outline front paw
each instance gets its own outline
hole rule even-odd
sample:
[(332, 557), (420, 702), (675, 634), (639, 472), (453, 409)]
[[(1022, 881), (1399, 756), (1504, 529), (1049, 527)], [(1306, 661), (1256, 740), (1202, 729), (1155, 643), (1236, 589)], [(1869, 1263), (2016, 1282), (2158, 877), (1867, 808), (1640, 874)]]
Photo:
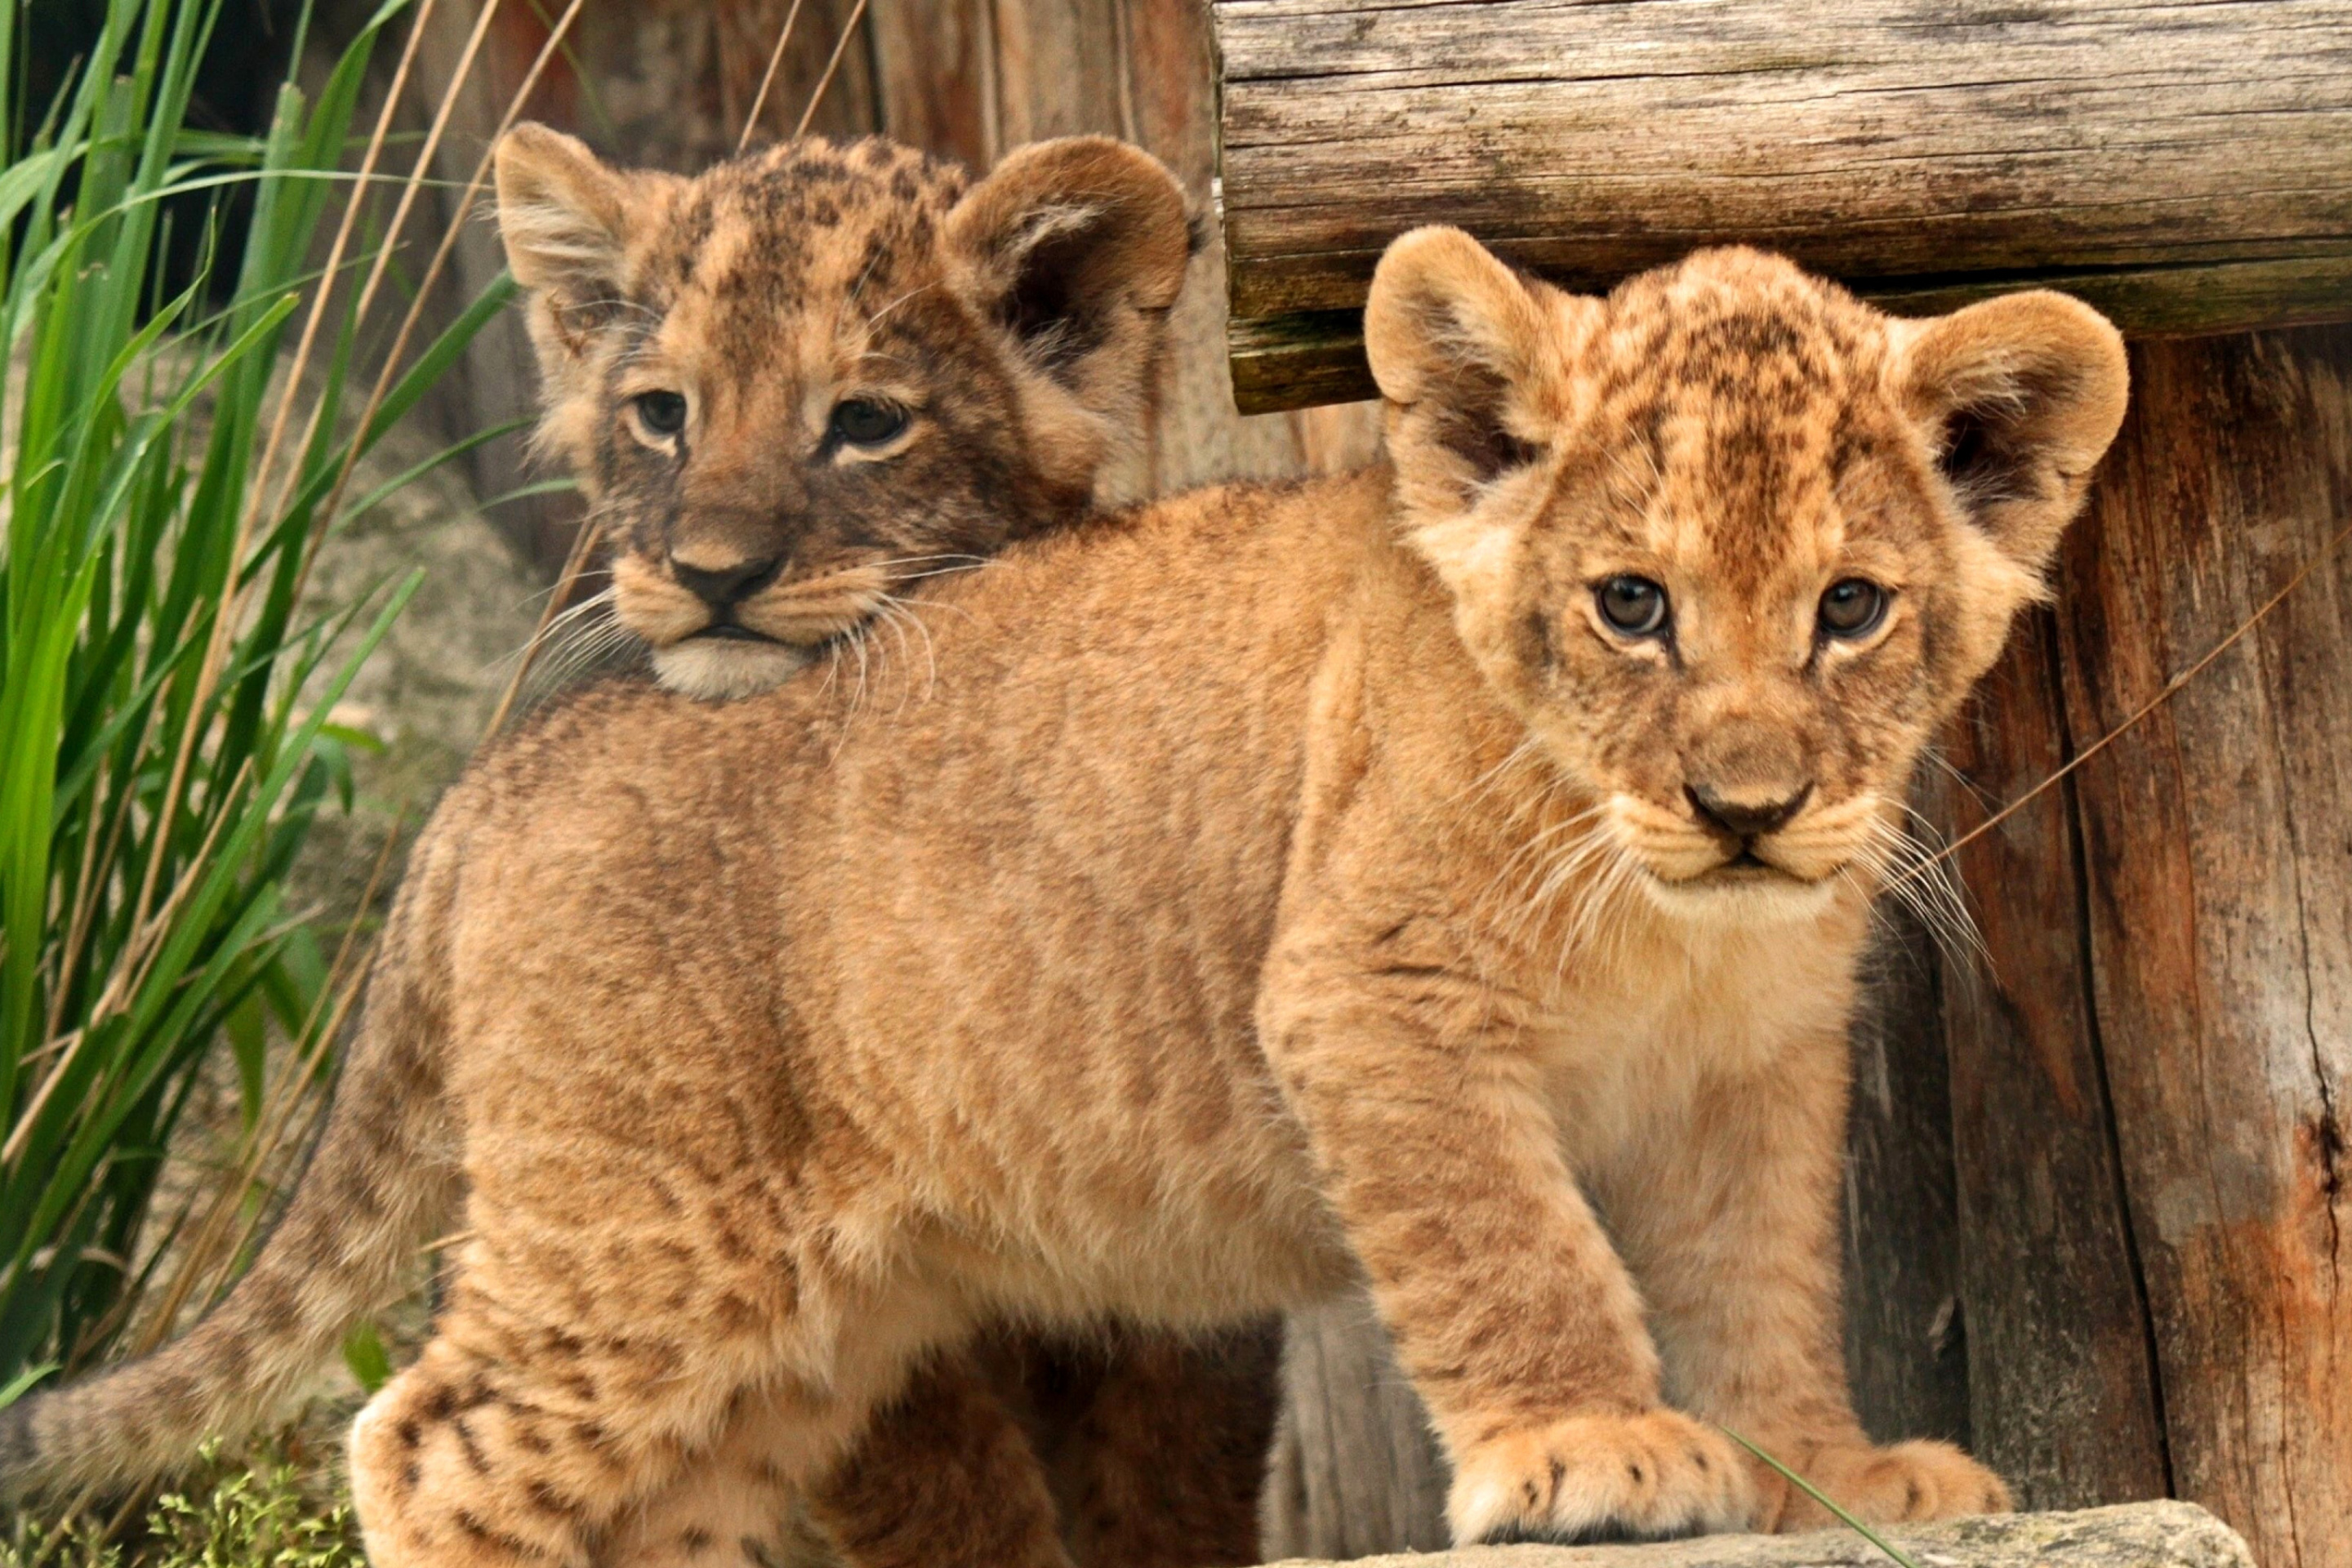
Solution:
[[(1765, 1443), (1769, 1452), (1854, 1516), (1869, 1523), (1923, 1521), (2010, 1510), (2012, 1501), (2000, 1477), (1948, 1443), (1916, 1439), (1878, 1448), (1865, 1444), (1791, 1445), (1790, 1453)], [(1832, 1514), (1760, 1460), (1753, 1465), (1759, 1500), (1758, 1529), (1791, 1532), (1823, 1528), (1838, 1522)]]
[(1541, 1542), (1568, 1544), (1660, 1540), (1748, 1527), (1755, 1501), (1744, 1457), (1716, 1431), (1674, 1411), (1661, 1409), (1633, 1415), (1594, 1415), (1566, 1418), (1541, 1427), (1507, 1433), (1458, 1455), (1448, 1510), (1454, 1540), (1461, 1543)]

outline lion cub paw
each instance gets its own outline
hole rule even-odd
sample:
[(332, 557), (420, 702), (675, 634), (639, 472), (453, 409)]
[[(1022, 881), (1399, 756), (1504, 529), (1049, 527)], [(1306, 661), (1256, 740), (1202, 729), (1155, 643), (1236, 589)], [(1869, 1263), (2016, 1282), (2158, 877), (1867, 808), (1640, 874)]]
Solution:
[[(1774, 1452), (1812, 1485), (1866, 1523), (1926, 1521), (2009, 1510), (2012, 1505), (2008, 1489), (1997, 1475), (1948, 1443), (1916, 1439), (1882, 1447), (1858, 1444), (1822, 1447), (1797, 1461)], [(1822, 1529), (1837, 1521), (1814, 1500), (1759, 1461), (1754, 1468), (1759, 1496), (1759, 1528), (1786, 1531)]]
[(1568, 1544), (1659, 1540), (1748, 1527), (1755, 1498), (1741, 1454), (1714, 1430), (1669, 1409), (1638, 1415), (1575, 1416), (1478, 1445), (1460, 1455), (1449, 1500), (1449, 1519), (1457, 1543), (1540, 1542)]

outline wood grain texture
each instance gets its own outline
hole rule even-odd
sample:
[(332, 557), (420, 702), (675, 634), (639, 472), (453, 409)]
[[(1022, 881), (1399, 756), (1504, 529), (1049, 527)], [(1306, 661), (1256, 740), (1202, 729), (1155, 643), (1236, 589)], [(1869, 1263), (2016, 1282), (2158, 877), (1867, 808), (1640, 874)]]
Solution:
[(1386, 240), (1422, 222), (1464, 226), (1509, 258), (1571, 287), (1594, 289), (1703, 244), (1738, 240), (1772, 247), (1870, 291), (1948, 304), (1971, 290), (2057, 279), (2141, 332), (2208, 331), (2344, 318), (2352, 308), (2352, 19), (2338, 0), (2252, 0), (2231, 5), (2064, 0), (2023, 6), (1970, 6), (1942, 0), (1214, 0), (1224, 82), (1222, 172), (1237, 363), (1244, 407), (1361, 392), (1329, 363), (1351, 361), (1345, 322), (1300, 318), (1356, 309)]
[(994, 75), (993, 31), (988, 11), (968, 0), (894, 0), (868, 8), (882, 125), (897, 139), (982, 169), (992, 163), (1002, 147)]
[[(2346, 1143), (2352, 1093), (2352, 553), (2339, 549), (2263, 625), (2076, 775), (2090, 971), (2130, 1219), (2148, 1304), (2174, 1488), (2242, 1530), (2268, 1568), (2330, 1568), (2352, 1561), (2352, 1204)], [(2352, 516), (2352, 331), (2336, 329), (2137, 347), (2132, 414), (2064, 554), (2056, 648), (2067, 726), (2077, 747), (2117, 724), (2249, 616)], [(1989, 904), (2021, 893), (1999, 884), (1982, 886)]]
[(1431, 1430), (1424, 1407), (1394, 1360), (1392, 1346), (1367, 1299), (1360, 1294), (1293, 1314), (1287, 1324), (1282, 1361), (1283, 1401), (1261, 1513), (1260, 1544), (1266, 1560), (1291, 1557), (1349, 1559), (1379, 1552), (1438, 1551), (1451, 1543), (1444, 1512), (1450, 1471)]
[[(2071, 794), (2063, 785), (2044, 794), (1958, 856), (1983, 943), (1982, 955), (1960, 949), (1944, 953), (1942, 987), (1959, 1206), (1958, 1283), (1966, 1322), (1973, 1438), (1980, 1457), (2011, 1479), (2023, 1507), (2070, 1507), (2167, 1495), (2169, 1486), (2150, 1330), (2116, 1157), (2084, 930), (2084, 891)], [(1931, 816), (1964, 833), (2059, 769), (2073, 751), (2052, 665), (2054, 634), (2046, 612), (2022, 624), (1947, 744), (1948, 772), (1931, 772)]]
[(1878, 1442), (1927, 1436), (1970, 1444), (1968, 1323), (1961, 1307), (1958, 1266), (1959, 1240), (1950, 1095), (1935, 939), (1912, 911), (1886, 900), (1867, 968), (1864, 999), (1852, 1030), (1853, 1082), (1844, 1190), (1843, 1294), (1846, 1361), (1856, 1412)]

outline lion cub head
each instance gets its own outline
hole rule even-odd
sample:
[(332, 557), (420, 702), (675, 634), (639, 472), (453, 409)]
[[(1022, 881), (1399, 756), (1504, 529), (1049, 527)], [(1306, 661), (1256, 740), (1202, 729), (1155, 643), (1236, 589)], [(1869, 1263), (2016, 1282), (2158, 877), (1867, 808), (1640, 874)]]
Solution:
[(647, 643), (662, 683), (705, 698), (741, 695), (782, 680), (830, 639), (854, 635), (917, 577), (987, 555), (1013, 535), (1060, 524), (1087, 506), (1097, 469), (1144, 427), (1164, 325), (1192, 248), (1186, 202), (1167, 171), (1134, 148), (1087, 137), (1019, 149), (985, 179), (883, 140), (781, 143), (691, 178), (607, 168), (572, 138), (530, 124), (509, 134), (496, 155), (499, 221), (511, 271), (527, 289), (547, 408), (539, 440), (573, 466), (613, 549), (616, 618)]
[(2052, 292), (2017, 293), (1924, 321), (1892, 319), (1773, 256), (1717, 248), (1628, 281), (1605, 299), (1577, 297), (1516, 274), (1461, 232), (1429, 228), (1399, 239), (1379, 267), (1366, 312), (1367, 350), (1388, 406), (1388, 437), (1406, 535), (1452, 590), (1459, 635), (1553, 765), (1593, 797), (1612, 843), (1660, 905), (1685, 911), (1812, 909), (1842, 880), (1871, 889), (1888, 870), (1910, 770), (1922, 747), (2000, 649), (2011, 615), (2042, 593), (2042, 574), (2125, 410), (2127, 369), (2118, 333), (2090, 308)]

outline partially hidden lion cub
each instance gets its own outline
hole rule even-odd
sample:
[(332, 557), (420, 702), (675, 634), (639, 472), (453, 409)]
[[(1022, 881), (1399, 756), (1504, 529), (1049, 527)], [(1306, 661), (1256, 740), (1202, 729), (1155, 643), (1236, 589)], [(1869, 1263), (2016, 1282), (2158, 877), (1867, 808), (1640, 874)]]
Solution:
[(898, 600), (916, 584), (978, 563), (1010, 540), (1065, 526), (1088, 510), (1101, 470), (1141, 439), (1157, 385), (1168, 318), (1195, 243), (1184, 196), (1169, 172), (1140, 150), (1103, 138), (1066, 138), (1016, 149), (986, 179), (883, 138), (782, 142), (693, 177), (608, 168), (572, 137), (525, 123), (501, 142), (496, 163), (499, 225), (541, 367), (543, 411), (535, 444), (575, 473), (608, 542), (627, 628), (647, 639), (659, 682), (688, 695), (723, 699), (775, 685), (836, 644), (845, 648), (885, 627), (908, 636)]
[[(921, 593), (1022, 538), (1087, 516), (1101, 473), (1134, 450), (1148, 426), (1168, 317), (1199, 238), (1175, 180), (1146, 153), (1102, 138), (1068, 138), (1017, 149), (986, 178), (877, 137), (845, 144), (811, 139), (763, 148), (692, 178), (607, 167), (574, 139), (526, 123), (498, 151), (499, 218), (543, 379), (539, 447), (576, 474), (627, 587), (628, 628), (653, 634), (657, 678), (682, 692), (716, 699), (773, 684), (828, 651), (854, 666), (924, 648)], [(1204, 1345), (1177, 1336), (1087, 1335), (1076, 1343), (996, 1335), (985, 1385), (1033, 1406), (1085, 1560), (1147, 1568), (1246, 1556), (1271, 1391), (1262, 1334)], [(198, 1376), (123, 1387), (122, 1416), (142, 1428), (87, 1469), (110, 1441), (104, 1403), (59, 1402), (0, 1431), (0, 1456), (13, 1478), (28, 1443), (66, 1473), (125, 1475), (185, 1458), (197, 1438), (257, 1421), (306, 1380), (353, 1318), (397, 1285), (436, 1207), (463, 1134), (456, 1128), (421, 1139), (417, 1161), (368, 1167), (362, 1182), (271, 1249), (303, 1277), (299, 1321), (230, 1309), (198, 1336), (221, 1350)], [(1173, 1500), (1190, 1520), (1179, 1543), (1144, 1500)]]
[[(1399, 239), (1373, 280), (1366, 342), (1388, 409), (1388, 465), (1328, 483), (1209, 490), (1014, 547), (987, 571), (940, 584), (934, 700), (863, 704), (806, 679), (713, 711), (656, 690), (607, 688), (555, 713), (453, 792), (415, 852), (329, 1140), (283, 1230), (315, 1237), (334, 1205), (417, 1202), (445, 1118), (463, 1126), (468, 1233), (438, 1335), (355, 1424), (352, 1463), (371, 1553), (381, 1565), (583, 1563), (658, 1521), (685, 1558), (724, 1546), (672, 1504), (718, 1475), (797, 1490), (856, 1552), (885, 1477), (927, 1514), (929, 1562), (1063, 1563), (1018, 1434), (950, 1352), (983, 1322), (1219, 1324), (1367, 1282), (1451, 1458), (1457, 1539), (1652, 1537), (1813, 1517), (1713, 1425), (1751, 1436), (1867, 1518), (1924, 1518), (2005, 1506), (2000, 1481), (1944, 1444), (1870, 1445), (1849, 1406), (1840, 1350), (1835, 1222), (1854, 971), (1913, 760), (1996, 655), (2121, 420), (2126, 372), (2117, 335), (2085, 306), (2036, 292), (1906, 323), (1753, 251), (1710, 250), (1592, 300), (1521, 279), (1456, 231)], [(10, 1477), (102, 1470), (137, 1443), (132, 1411), (170, 1424), (236, 1341), (199, 1331), (156, 1358), (0, 1425)], [(262, 1260), (224, 1311), (250, 1329), (293, 1322), (338, 1281)], [(922, 692), (929, 671), (902, 660), (876, 679)]]
[[(500, 223), (543, 377), (539, 447), (577, 474), (609, 542), (623, 628), (646, 639), (658, 681), (688, 695), (726, 699), (775, 685), (829, 650), (855, 702), (872, 660), (931, 658), (923, 590), (982, 564), (1009, 542), (1075, 523), (1148, 431), (1171, 307), (1199, 239), (1180, 186), (1148, 153), (1106, 138), (1065, 138), (1018, 148), (976, 185), (963, 168), (883, 139), (779, 143), (692, 178), (607, 168), (574, 139), (527, 123), (502, 142), (497, 163)], [(1255, 1559), (1256, 1485), (1274, 1407), (1267, 1345), (1248, 1331), (1208, 1343), (1119, 1332), (1069, 1341), (996, 1335), (983, 1383), (1028, 1409), (1070, 1517), (1066, 1534), (1085, 1563), (1167, 1568)], [(685, 1494), (690, 1530), (711, 1529), (705, 1498)], [(746, 1516), (741, 1532), (774, 1533), (773, 1509)]]

